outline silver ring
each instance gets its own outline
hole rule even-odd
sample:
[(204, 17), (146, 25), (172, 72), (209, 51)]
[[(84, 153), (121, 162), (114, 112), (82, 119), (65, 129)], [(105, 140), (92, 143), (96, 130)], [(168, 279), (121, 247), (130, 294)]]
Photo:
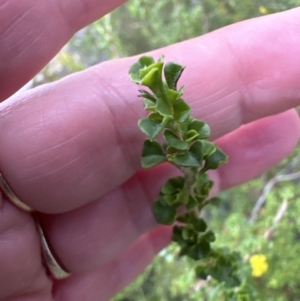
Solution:
[(38, 218), (36, 218), (36, 223), (40, 238), (42, 250), (47, 266), (47, 267), (54, 278), (58, 280), (66, 278), (70, 276), (70, 273), (65, 270), (58, 262), (55, 258), (53, 254), (45, 237), (44, 231), (43, 230), (38, 220)]
[[(48, 269), (52, 275), (56, 279), (63, 279), (68, 277), (71, 274), (65, 270), (58, 262), (55, 258), (51, 250), (47, 241), (43, 230), (39, 222), (38, 218), (36, 214), (34, 214), (35, 219), (40, 240), (42, 252)], [(0, 172), (0, 186), (2, 190), (10, 201), (18, 208), (26, 212), (30, 212), (34, 213), (34, 210), (27, 205), (20, 201), (20, 200), (14, 193)]]
[(1, 173), (0, 174), (0, 186), (2, 190), (10, 201), (17, 207), (22, 210), (28, 212), (32, 212), (33, 210), (32, 208), (20, 201), (18, 197), (15, 195), (6, 181)]

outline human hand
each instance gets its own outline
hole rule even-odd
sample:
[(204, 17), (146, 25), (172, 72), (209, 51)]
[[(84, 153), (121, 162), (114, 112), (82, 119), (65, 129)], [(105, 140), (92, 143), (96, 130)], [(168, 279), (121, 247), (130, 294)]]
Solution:
[[(39, 239), (32, 216), (16, 208), (3, 195), (0, 204), (0, 300), (63, 300), (107, 300), (140, 273), (158, 251), (168, 243), (170, 234), (169, 227), (157, 227), (150, 208), (150, 203), (156, 196), (160, 186), (173, 170), (168, 166), (163, 165), (147, 171), (140, 171), (140, 154), (144, 138), (135, 124), (144, 112), (135, 87), (128, 78), (128, 68), (136, 58), (129, 58), (104, 63), (56, 82), (10, 98), (0, 105), (0, 170), (18, 197), (32, 208), (40, 212), (40, 218), (48, 240), (60, 261), (73, 274), (68, 278), (60, 281), (49, 278), (42, 263)], [(150, 53), (157, 57), (164, 53), (168, 61), (174, 60), (187, 67), (181, 82), (186, 86), (185, 99), (191, 104), (195, 117), (203, 119), (211, 126), (213, 137), (230, 158), (229, 163), (212, 174), (215, 184), (215, 193), (248, 180), (274, 165), (287, 155), (297, 143), (300, 129), (298, 114), (292, 109), (300, 103), (300, 34), (300, 9), (239, 23), (196, 39)], [(122, 1), (56, 1), (31, 1), (21, 2), (8, 0), (1, 8), (0, 49), (0, 99), (4, 100), (24, 84), (50, 60), (75, 31), (119, 5)]]

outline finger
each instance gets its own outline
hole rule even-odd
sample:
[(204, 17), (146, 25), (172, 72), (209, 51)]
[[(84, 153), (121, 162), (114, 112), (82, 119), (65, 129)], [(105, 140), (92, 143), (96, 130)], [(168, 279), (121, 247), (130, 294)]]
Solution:
[(148, 171), (140, 171), (123, 185), (99, 199), (82, 207), (64, 214), (54, 215), (41, 215), (40, 219), (49, 242), (58, 258), (69, 271), (77, 273), (81, 273), (88, 272), (107, 263), (118, 256), (138, 239), (143, 234), (157, 227), (151, 208), (151, 203), (158, 195), (160, 185), (171, 175), (178, 175), (179, 172), (171, 168), (167, 164)]
[[(237, 130), (230, 133), (217, 140), (217, 142), (221, 149), (230, 154), (228, 164), (220, 166), (218, 173), (221, 180), (220, 185), (220, 189), (226, 189), (248, 181), (248, 180), (257, 176), (269, 168), (275, 165), (290, 154), (290, 153), (296, 146), (299, 140), (300, 134), (299, 114), (293, 109), (275, 116), (265, 118), (261, 120), (258, 127), (256, 122), (243, 126)], [(237, 149), (233, 154), (233, 148)], [(257, 144), (254, 148), (252, 143)], [(271, 136), (267, 137), (268, 133)], [(238, 156), (237, 152), (241, 153)]]
[(50, 300), (51, 290), (52, 283), (46, 275), (44, 267), (42, 266), (39, 240), (34, 222), (30, 215), (17, 209), (4, 198), (0, 194), (0, 284), (0, 300), (17, 300), (18, 297), (27, 296), (28, 300), (33, 300), (46, 301)]
[(92, 0), (66, 1), (61, 1), (27, 0), (21, 2), (17, 0), (5, 0), (0, 4), (1, 16), (0, 39), (1, 50), (0, 51), (0, 59), (1, 63), (0, 70), (0, 101), (4, 100), (32, 78), (65, 44), (76, 31), (101, 17), (126, 1), (124, 0), (96, 1)]
[[(178, 175), (178, 171), (166, 164), (153, 169), (139, 172), (123, 185), (99, 199), (85, 206), (64, 214), (56, 215), (46, 215), (42, 216), (43, 225), (50, 243), (63, 264), (72, 272), (86, 272), (105, 264), (118, 256), (143, 234), (157, 226), (151, 210), (151, 202), (158, 196), (160, 187), (168, 177)], [(219, 189), (225, 189), (251, 179), (277, 163), (290, 153), (297, 143), (300, 128), (297, 114), (292, 110), (279, 115), (265, 118), (247, 125), (226, 136), (220, 140), (220, 144), (229, 156), (229, 163), (223, 166), (220, 170), (212, 175), (215, 182), (214, 194), (218, 193)], [(286, 131), (291, 132), (293, 135), (286, 135)]]
[[(136, 87), (127, 79), (128, 68), (135, 59), (126, 59), (103, 64), (50, 85), (37, 89), (16, 97), (1, 105), (0, 134), (0, 166), (3, 174), (21, 200), (37, 210), (50, 213), (68, 211), (98, 198), (127, 180), (140, 168), (139, 159), (144, 137), (136, 127), (137, 120), (144, 114), (136, 96)], [(159, 51), (172, 60), (178, 60), (188, 67), (182, 83), (187, 85), (186, 98), (195, 110), (195, 117), (205, 119), (212, 127), (213, 139), (238, 128), (242, 123), (293, 107), (300, 102), (300, 91), (299, 84), (300, 64), (298, 58), (300, 47), (298, 36), (300, 21), (300, 8), (291, 11), (234, 25), (200, 38), (168, 47)], [(265, 45), (276, 45), (273, 49)]]
[(56, 283), (54, 287), (54, 301), (63, 301), (67, 300), (78, 301), (84, 300), (93, 301), (105, 301), (110, 300), (110, 298), (136, 278), (152, 260), (155, 255), (170, 241), (170, 228), (166, 227), (162, 227), (142, 236), (137, 242), (117, 258), (103, 266), (95, 271), (81, 275), (74, 275), (67, 279)]

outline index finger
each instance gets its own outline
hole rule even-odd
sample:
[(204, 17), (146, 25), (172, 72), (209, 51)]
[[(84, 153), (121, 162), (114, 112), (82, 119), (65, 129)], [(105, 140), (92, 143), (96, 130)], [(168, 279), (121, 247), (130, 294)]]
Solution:
[[(136, 126), (137, 121), (144, 113), (137, 97), (137, 89), (129, 80), (127, 75), (129, 67), (135, 59), (131, 58), (105, 63), (52, 84), (34, 90), (16, 97), (1, 105), (0, 132), (0, 169), (20, 199), (35, 209), (50, 213), (67, 211), (97, 199), (129, 178), (140, 168), (139, 158), (144, 138)], [(168, 59), (178, 61), (187, 66), (182, 82), (187, 86), (185, 97), (195, 109), (194, 115), (207, 121), (211, 126), (214, 139), (237, 128), (242, 124), (298, 105), (300, 101), (300, 63), (299, 59), (300, 45), (300, 8), (283, 13), (243, 22), (199, 38), (165, 48), (152, 54), (156, 55), (164, 53)], [(292, 131), (281, 135), (293, 135), (292, 139), (297, 140), (298, 131)]]
[(97, 1), (91, 0), (76, 0), (78, 1), (66, 0), (62, 1), (58, 0), (51, 1), (39, 0), (26, 0), (22, 1), (14, 0), (3, 0), (0, 5), (1, 16), (0, 37), (0, 92), (0, 102), (8, 97), (33, 77), (57, 53), (76, 31), (101, 17), (127, 0), (112, 0), (108, 1), (102, 0)]

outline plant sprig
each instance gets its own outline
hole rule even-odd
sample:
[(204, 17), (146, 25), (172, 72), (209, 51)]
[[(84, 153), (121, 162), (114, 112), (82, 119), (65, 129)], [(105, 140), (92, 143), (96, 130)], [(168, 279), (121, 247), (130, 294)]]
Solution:
[[(208, 228), (206, 221), (200, 215), (203, 208), (207, 205), (216, 203), (219, 199), (215, 198), (209, 199), (209, 194), (213, 184), (207, 174), (208, 170), (217, 169), (220, 164), (227, 162), (227, 156), (213, 143), (207, 140), (210, 135), (210, 128), (204, 121), (193, 118), (190, 114), (192, 110), (182, 97), (183, 95), (184, 87), (177, 88), (178, 81), (185, 68), (177, 63), (169, 62), (164, 65), (163, 56), (156, 62), (151, 56), (143, 56), (130, 68), (129, 73), (132, 81), (149, 89), (139, 91), (144, 103), (145, 109), (150, 112), (147, 117), (139, 120), (138, 126), (147, 136), (143, 146), (141, 162), (144, 168), (149, 168), (163, 162), (168, 162), (174, 165), (182, 171), (183, 175), (169, 179), (162, 187), (158, 197), (152, 205), (153, 212), (158, 223), (169, 225), (176, 223), (173, 229), (172, 239), (180, 246), (180, 256), (184, 255), (198, 262), (196, 269), (197, 276), (205, 280), (209, 275), (229, 287), (237, 287), (241, 284), (237, 274), (241, 259), (237, 252), (230, 253), (227, 249), (213, 249), (212, 244), (215, 240), (215, 233)], [(246, 296), (242, 288), (237, 292), (241, 297)], [(164, 137), (164, 143), (159, 142), (158, 136)]]

